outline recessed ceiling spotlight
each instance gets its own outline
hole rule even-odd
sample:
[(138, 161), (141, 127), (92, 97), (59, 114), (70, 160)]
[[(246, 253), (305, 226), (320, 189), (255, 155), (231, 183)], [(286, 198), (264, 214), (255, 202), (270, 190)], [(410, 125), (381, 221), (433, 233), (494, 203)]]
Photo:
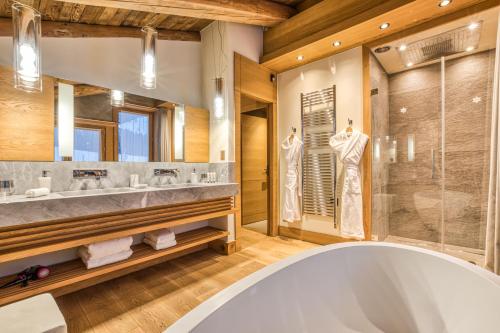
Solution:
[(440, 2), (438, 6), (441, 7), (445, 7), (451, 4), (452, 0), (444, 0), (440, 1)]
[(468, 29), (472, 31), (473, 30), (475, 30), (478, 26), (479, 28), (479, 24), (477, 22), (473, 22), (469, 24)]
[(341, 41), (337, 41), (339, 40), (335, 41), (334, 41), (332, 45), (335, 47), (337, 47), (341, 46), (342, 42), (341, 44)]
[(406, 65), (406, 67), (412, 67), (413, 65), (413, 63), (412, 62), (408, 62)]
[(384, 47), (379, 47), (374, 50), (375, 53), (384, 53), (390, 50), (391, 47), (389, 46), (382, 46)]
[(390, 27), (390, 23), (386, 22), (383, 23), (378, 27), (382, 30), (384, 30)]
[(474, 49), (474, 47), (472, 46), (468, 46), (466, 49), (467, 52), (473, 51)]
[(405, 51), (407, 49), (407, 45), (405, 44), (401, 44), (398, 48), (399, 51)]
[(298, 61), (303, 61), (304, 60), (304, 56), (302, 55), (298, 55), (297, 58)]

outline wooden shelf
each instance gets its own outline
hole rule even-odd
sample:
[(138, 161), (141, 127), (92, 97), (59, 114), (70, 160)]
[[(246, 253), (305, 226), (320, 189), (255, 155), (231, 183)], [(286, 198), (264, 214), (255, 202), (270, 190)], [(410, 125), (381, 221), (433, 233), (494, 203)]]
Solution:
[[(6, 289), (0, 289), (0, 306), (36, 295), (49, 292), (56, 296), (70, 292), (126, 274), (179, 256), (202, 248), (211, 242), (228, 236), (229, 232), (209, 227), (204, 227), (176, 235), (177, 245), (167, 249), (157, 251), (145, 244), (139, 244), (132, 247), (134, 253), (129, 259), (116, 263), (92, 269), (86, 269), (82, 261), (78, 259), (55, 265), (50, 267), (51, 273), (49, 277), (43, 280), (31, 282), (27, 287), (14, 286)], [(15, 276), (10, 276), (0, 279), (0, 284), (3, 284), (15, 278)]]
[(6, 227), (0, 227), (0, 262), (5, 262), (76, 247), (82, 245), (138, 234), (163, 228), (167, 228), (220, 217), (234, 213), (231, 196), (216, 199), (130, 210), (125, 211), (49, 221), (38, 222)]

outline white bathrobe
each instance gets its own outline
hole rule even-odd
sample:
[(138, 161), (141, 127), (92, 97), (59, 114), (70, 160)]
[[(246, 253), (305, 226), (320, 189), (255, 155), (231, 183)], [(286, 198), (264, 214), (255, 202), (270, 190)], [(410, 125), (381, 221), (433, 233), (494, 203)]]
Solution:
[(350, 237), (364, 238), (363, 221), (363, 208), (361, 186), (361, 176), (359, 166), (364, 150), (369, 137), (355, 129), (349, 137), (345, 129), (330, 138), (330, 145), (337, 155), (343, 164), (343, 169), (345, 173), (342, 195), (341, 220), (340, 223), (341, 233), (343, 236)]
[(301, 186), (300, 173), (302, 142), (295, 134), (291, 141), (288, 136), (282, 143), (282, 147), (285, 152), (285, 158), (287, 165), (287, 171), (285, 181), (285, 191), (284, 196), (282, 218), (284, 221), (291, 222), (300, 221), (302, 216), (301, 211), (300, 196), (302, 195)]

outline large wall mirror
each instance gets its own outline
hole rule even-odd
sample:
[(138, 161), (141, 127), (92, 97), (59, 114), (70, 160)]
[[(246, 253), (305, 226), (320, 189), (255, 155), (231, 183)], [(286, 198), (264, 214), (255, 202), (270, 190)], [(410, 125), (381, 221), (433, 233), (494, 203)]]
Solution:
[(43, 76), (43, 91), (39, 93), (30, 93), (14, 88), (12, 68), (0, 67), (0, 121), (2, 128), (0, 132), (0, 161), (106, 161), (129, 162), (209, 162), (209, 114), (207, 110), (113, 90), (109, 88), (99, 87), (79, 82), (70, 81), (48, 76)]

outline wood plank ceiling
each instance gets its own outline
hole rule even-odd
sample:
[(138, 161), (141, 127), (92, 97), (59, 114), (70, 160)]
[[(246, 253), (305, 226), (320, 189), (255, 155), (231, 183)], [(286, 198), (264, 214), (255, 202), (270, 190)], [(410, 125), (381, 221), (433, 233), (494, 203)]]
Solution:
[[(117, 27), (140, 28), (147, 25), (155, 27), (159, 30), (160, 39), (198, 40), (199, 32), (213, 21), (212, 19), (173, 15), (118, 8), (81, 4), (81, 1), (66, 0), (62, 1), (50, 0), (18, 0), (18, 2), (24, 3), (40, 11), (43, 21), (53, 22), (49, 29), (69, 30), (67, 32), (61, 31), (61, 36), (76, 37), (82, 37), (91, 36), (93, 30), (83, 27), (87, 34), (80, 34), (72, 32), (72, 24), (100, 25), (111, 27)], [(11, 18), (11, 6), (14, 0), (0, 0), (0, 31), (2, 27), (1, 18)], [(303, 0), (274, 0), (271, 2), (281, 5), (288, 6), (294, 11), (294, 7), (300, 4)], [(162, 28), (171, 32), (177, 31), (194, 33), (192, 36), (172, 33), (162, 34)], [(125, 37), (135, 37), (136, 33), (123, 29)], [(113, 28), (110, 37), (119, 34), (119, 30)], [(44, 36), (57, 36), (57, 33), (47, 31)], [(104, 37), (102, 30), (96, 32), (97, 37)], [(4, 19), (3, 26), (7, 26), (8, 22)], [(9, 32), (0, 33), (0, 35), (8, 35)], [(79, 30), (82, 26), (75, 25)], [(315, 0), (304, 0), (310, 2)]]

